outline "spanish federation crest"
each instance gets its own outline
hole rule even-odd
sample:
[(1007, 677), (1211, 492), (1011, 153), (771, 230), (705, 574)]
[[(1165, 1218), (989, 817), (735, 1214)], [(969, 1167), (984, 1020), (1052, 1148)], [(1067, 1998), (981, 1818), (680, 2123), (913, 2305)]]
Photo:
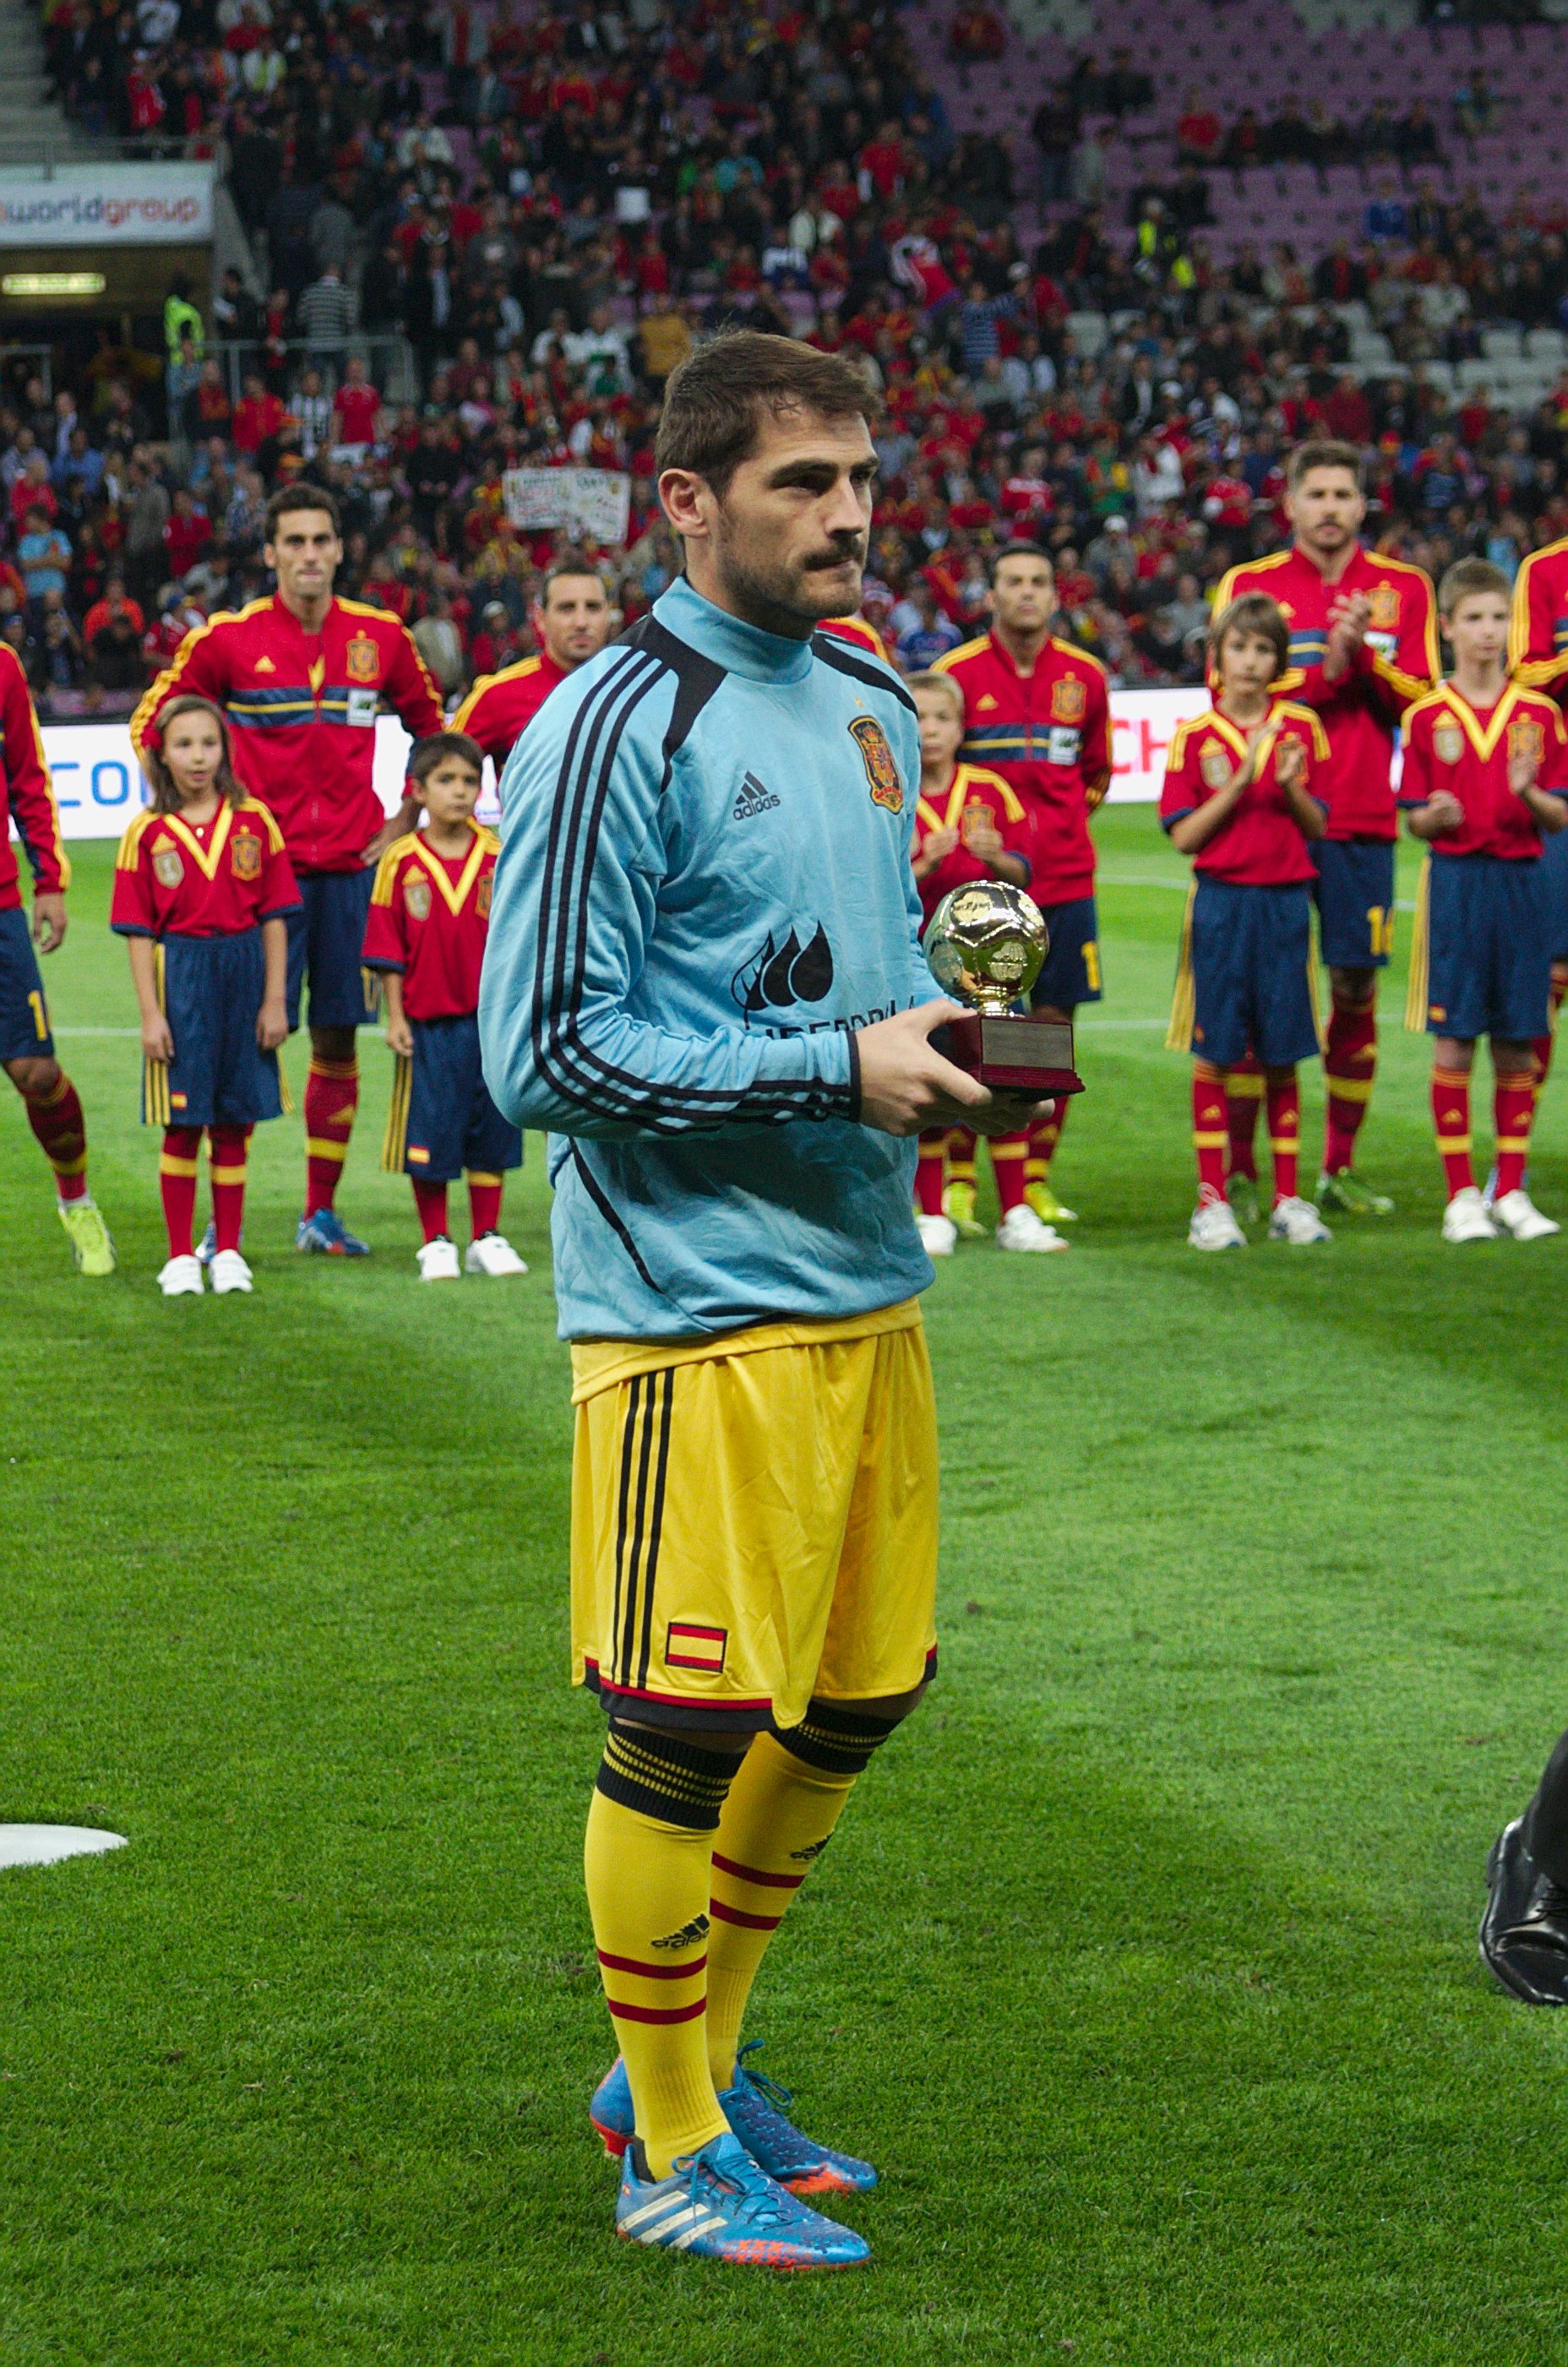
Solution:
[(236, 878), (248, 881), (259, 878), (262, 866), (262, 841), (253, 831), (242, 830), (234, 833), (230, 842), (232, 871)]
[(153, 856), (153, 868), (154, 876), (160, 885), (170, 890), (179, 888), (184, 877), (183, 861), (176, 848), (165, 844), (158, 848)]
[(478, 919), (487, 920), (491, 910), (493, 881), (493, 874), (486, 872), (478, 881), (475, 892), (475, 910)]
[(379, 647), (372, 637), (361, 631), (355, 633), (347, 645), (346, 657), (346, 670), (350, 682), (362, 685), (377, 684), (381, 670)]
[(892, 752), (881, 724), (870, 716), (857, 716), (847, 726), (861, 753), (872, 800), (895, 814), (903, 811), (903, 791)]
[(415, 920), (422, 922), (427, 918), (431, 908), (431, 887), (427, 878), (412, 874), (405, 880), (403, 892), (406, 910)]
[(1083, 681), (1076, 676), (1063, 675), (1051, 685), (1051, 716), (1053, 721), (1068, 724), (1077, 724), (1083, 719), (1086, 704), (1086, 692)]
[(1539, 764), (1544, 754), (1544, 733), (1540, 720), (1533, 717), (1519, 718), (1509, 724), (1507, 734), (1507, 749), (1510, 759), (1519, 759)]
[(1232, 766), (1227, 751), (1218, 742), (1210, 741), (1205, 746), (1200, 756), (1199, 770), (1204, 786), (1212, 792), (1222, 789), (1231, 779)]
[(1400, 596), (1398, 589), (1391, 583), (1381, 583), (1371, 587), (1369, 595), (1369, 627), (1372, 629), (1389, 631), (1397, 629), (1400, 613)]
[(1462, 729), (1457, 721), (1446, 720), (1436, 725), (1433, 731), (1433, 751), (1437, 760), (1446, 764), (1456, 764), (1463, 754), (1464, 740)]

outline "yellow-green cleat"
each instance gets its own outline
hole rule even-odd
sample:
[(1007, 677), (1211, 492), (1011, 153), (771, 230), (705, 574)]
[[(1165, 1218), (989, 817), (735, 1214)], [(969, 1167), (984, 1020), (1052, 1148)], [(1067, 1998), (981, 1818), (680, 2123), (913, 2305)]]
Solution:
[(72, 1201), (57, 1201), (58, 1213), (68, 1236), (77, 1271), (86, 1276), (102, 1276), (112, 1274), (118, 1265), (115, 1249), (102, 1214), (89, 1195)]
[(1319, 1209), (1354, 1216), (1387, 1217), (1394, 1212), (1394, 1204), (1391, 1197), (1367, 1187), (1348, 1166), (1332, 1173), (1320, 1173), (1314, 1196)]
[(985, 1229), (975, 1217), (976, 1188), (973, 1183), (967, 1181), (952, 1181), (946, 1185), (943, 1195), (943, 1212), (954, 1225), (960, 1238), (972, 1240), (985, 1238)]
[(1077, 1221), (1077, 1212), (1060, 1201), (1048, 1180), (1042, 1179), (1026, 1184), (1024, 1200), (1043, 1224), (1053, 1225)]

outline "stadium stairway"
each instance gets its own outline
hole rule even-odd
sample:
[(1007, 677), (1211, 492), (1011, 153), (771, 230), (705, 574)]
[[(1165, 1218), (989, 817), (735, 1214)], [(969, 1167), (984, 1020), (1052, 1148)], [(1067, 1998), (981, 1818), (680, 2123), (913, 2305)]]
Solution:
[(43, 45), (36, 10), (24, 0), (0, 0), (0, 167), (36, 166), (113, 153), (113, 143), (94, 141), (50, 101)]

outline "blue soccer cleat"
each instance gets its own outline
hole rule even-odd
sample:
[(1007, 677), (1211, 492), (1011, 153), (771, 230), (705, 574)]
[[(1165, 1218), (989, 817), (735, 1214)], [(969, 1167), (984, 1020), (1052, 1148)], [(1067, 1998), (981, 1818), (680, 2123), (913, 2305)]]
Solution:
[(679, 2158), (668, 2178), (652, 2178), (640, 2142), (632, 2137), (624, 2147), (615, 2230), (620, 2238), (656, 2248), (670, 2248), (699, 2257), (786, 2271), (822, 2271), (859, 2266), (870, 2257), (864, 2238), (797, 2201), (760, 2168), (736, 2136), (724, 2132), (692, 2155)]
[[(878, 2184), (878, 2173), (869, 2163), (814, 2143), (785, 2117), (784, 2110), (792, 2101), (791, 2093), (760, 2073), (744, 2068), (744, 2057), (759, 2049), (763, 2042), (753, 2040), (740, 2048), (735, 2082), (718, 2098), (732, 2128), (756, 2161), (774, 2180), (798, 2193), (863, 2191)], [(629, 2078), (619, 2057), (595, 2093), (589, 2114), (611, 2157), (622, 2157), (634, 2135), (634, 2113)]]
[(300, 1251), (342, 1257), (358, 1257), (369, 1254), (369, 1245), (348, 1231), (335, 1209), (326, 1208), (301, 1217), (295, 1245)]
[(215, 1221), (210, 1220), (200, 1241), (193, 1253), (203, 1267), (209, 1267), (217, 1252), (217, 1240)]

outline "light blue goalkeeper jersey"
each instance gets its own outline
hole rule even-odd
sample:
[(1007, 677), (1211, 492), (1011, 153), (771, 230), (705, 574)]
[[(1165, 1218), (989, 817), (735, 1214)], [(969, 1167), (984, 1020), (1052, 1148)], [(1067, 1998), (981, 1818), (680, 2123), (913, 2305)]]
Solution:
[(803, 644), (749, 628), (679, 581), (639, 624), (556, 689), (511, 754), (501, 779), (504, 819), (479, 1009), (485, 1070), (494, 1099), (517, 1124), (549, 1130), (556, 1290), (563, 1337), (690, 1338), (767, 1320), (846, 1318), (902, 1301), (933, 1279), (911, 1216), (915, 1145), (859, 1126), (854, 1030), (932, 997), (908, 853), (920, 767), (913, 700), (887, 666), (824, 633)]

